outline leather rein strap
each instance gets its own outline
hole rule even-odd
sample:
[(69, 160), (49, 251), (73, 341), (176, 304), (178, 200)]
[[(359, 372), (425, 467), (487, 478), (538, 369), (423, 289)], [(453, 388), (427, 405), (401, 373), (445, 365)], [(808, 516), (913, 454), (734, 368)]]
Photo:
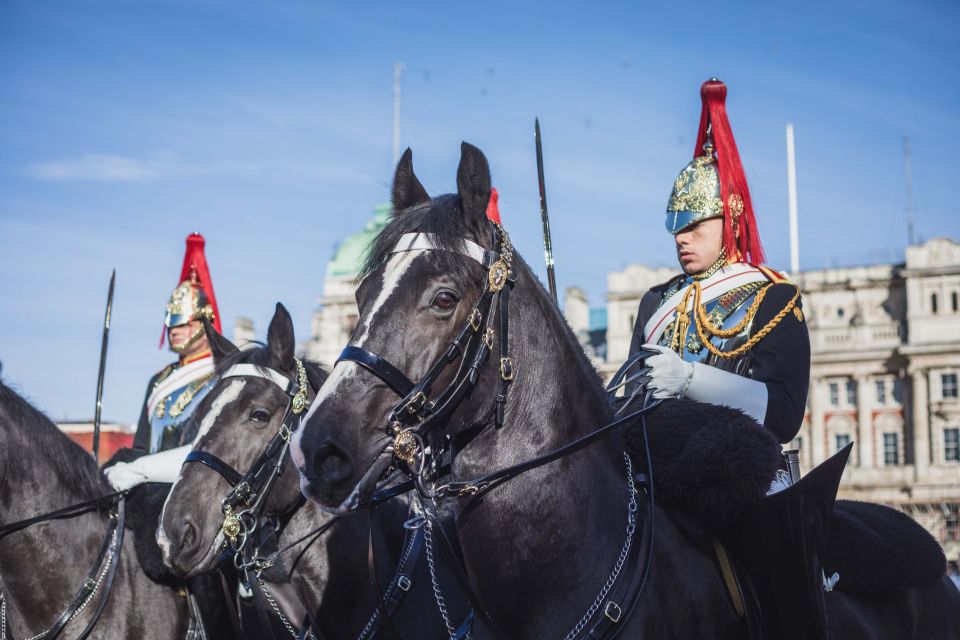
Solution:
[[(0, 537), (38, 523), (58, 519), (72, 518), (94, 510), (96, 506), (110, 499), (115, 499), (116, 510), (110, 514), (107, 532), (100, 546), (96, 560), (70, 602), (52, 626), (44, 632), (34, 637), (42, 637), (46, 640), (53, 640), (60, 636), (66, 626), (99, 588), (103, 587), (103, 593), (90, 620), (78, 636), (77, 640), (85, 640), (93, 630), (100, 618), (111, 593), (120, 560), (125, 532), (125, 493), (117, 492), (44, 515), (7, 525), (0, 530)], [(105, 562), (111, 563), (103, 576), (102, 574)]]

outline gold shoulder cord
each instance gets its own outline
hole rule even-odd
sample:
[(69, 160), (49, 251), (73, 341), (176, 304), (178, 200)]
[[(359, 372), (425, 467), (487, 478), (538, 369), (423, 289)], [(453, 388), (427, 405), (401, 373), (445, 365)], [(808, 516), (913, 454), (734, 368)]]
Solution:
[(768, 291), (773, 283), (768, 284), (758, 291), (744, 317), (736, 326), (726, 330), (711, 323), (704, 307), (700, 304), (701, 286), (699, 281), (694, 281), (688, 289), (676, 310), (676, 328), (671, 344), (672, 349), (679, 352), (686, 340), (690, 322), (686, 309), (690, 295), (693, 295), (693, 307), (694, 323), (698, 335), (703, 345), (716, 357), (726, 359), (738, 357), (753, 347), (766, 336), (792, 311), (800, 311), (795, 307), (800, 295), (800, 289), (794, 285), (795, 291), (791, 301), (744, 344), (730, 351), (721, 351), (709, 341), (712, 336), (723, 339), (732, 337), (743, 331), (752, 321)]

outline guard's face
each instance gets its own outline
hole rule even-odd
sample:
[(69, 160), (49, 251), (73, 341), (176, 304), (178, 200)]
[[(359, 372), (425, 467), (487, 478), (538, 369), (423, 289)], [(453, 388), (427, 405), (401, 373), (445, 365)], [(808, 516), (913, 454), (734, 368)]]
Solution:
[[(209, 346), (207, 338), (203, 331), (202, 321), (197, 320), (193, 320), (188, 323), (169, 328), (168, 333), (168, 337), (171, 350), (179, 353), (183, 358), (206, 350)], [(200, 336), (184, 351), (179, 351), (180, 347), (189, 341), (191, 336), (198, 332), (200, 332)]]
[(714, 218), (702, 221), (685, 229), (674, 236), (678, 260), (685, 273), (690, 274), (699, 273), (707, 269), (716, 261), (720, 254), (722, 245), (723, 225), (723, 218)]

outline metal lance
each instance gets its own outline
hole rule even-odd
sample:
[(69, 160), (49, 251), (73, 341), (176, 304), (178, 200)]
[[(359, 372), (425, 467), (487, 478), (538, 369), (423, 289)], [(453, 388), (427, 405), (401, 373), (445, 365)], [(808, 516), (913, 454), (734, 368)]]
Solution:
[(558, 298), (554, 266), (554, 260), (545, 188), (541, 135), (538, 117), (535, 120), (535, 141), (539, 191), (544, 241), (545, 258), (547, 271), (549, 290), (555, 301), (558, 302)]
[(99, 366), (96, 394), (96, 401), (94, 418), (93, 445), (93, 458), (99, 465), (99, 447), (102, 403), (103, 387), (112, 309), (112, 302), (114, 291), (116, 273), (114, 268), (111, 276), (108, 293), (103, 330)]

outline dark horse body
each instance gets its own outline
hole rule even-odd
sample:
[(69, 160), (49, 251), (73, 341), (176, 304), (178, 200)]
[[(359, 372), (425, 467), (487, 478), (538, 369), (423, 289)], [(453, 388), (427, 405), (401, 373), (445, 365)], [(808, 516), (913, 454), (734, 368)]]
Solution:
[[(467, 569), (492, 620), (510, 638), (563, 638), (577, 624), (610, 576), (625, 538), (628, 493), (622, 441), (616, 436), (501, 484), (478, 498), (457, 498), (457, 526)], [(464, 239), (492, 249), (485, 211), (490, 193), (490, 171), (481, 151), (464, 143), (457, 178), (458, 194), (431, 199), (413, 174), (409, 150), (399, 164), (393, 188), (394, 217), (372, 247), (357, 296), (361, 314), (350, 344), (380, 355), (415, 381), (422, 378), (464, 324), (486, 284), (486, 271), (464, 254)], [(440, 428), (449, 435), (488, 423), (499, 380), (496, 362), (509, 354), (516, 368), (502, 428), (485, 427), (455, 458), (452, 475), (455, 480), (468, 480), (538, 456), (577, 439), (611, 420), (611, 411), (596, 373), (558, 311), (527, 265), (515, 255), (508, 354), (495, 347), (473, 390)], [(398, 400), (381, 379), (350, 361), (339, 362), (295, 439), (293, 453), (301, 471), (303, 493), (330, 509), (344, 511), (367, 505), (381, 471), (391, 463), (386, 418)], [(744, 637), (713, 557), (691, 544), (666, 511), (656, 510), (650, 575), (633, 615), (620, 625), (620, 638), (717, 638)], [(937, 584), (879, 598), (856, 598), (835, 592), (828, 595), (833, 638), (956, 638), (956, 601)], [(431, 233), (433, 248), (393, 252), (403, 233)], [(637, 532), (648, 527), (641, 509)]]
[[(277, 562), (305, 607), (317, 623), (323, 638), (357, 638), (376, 608), (368, 572), (369, 521), (364, 513), (339, 518), (326, 532), (283, 553)], [(250, 468), (278, 430), (289, 399), (274, 383), (255, 377), (222, 379), (194, 413), (201, 426), (195, 448), (218, 456), (242, 473)], [(164, 507), (160, 532), (166, 563), (179, 575), (194, 575), (215, 569), (222, 543), (220, 498), (231, 488), (223, 478), (202, 464), (186, 464)], [(264, 347), (239, 351), (222, 336), (209, 334), (220, 373), (236, 364), (252, 364), (295, 377), (293, 326), (285, 309), (279, 304)], [(335, 518), (301, 497), (296, 470), (290, 469), (279, 478), (268, 499), (266, 513), (290, 518), (277, 538), (281, 549)], [(413, 588), (404, 594), (393, 623), (410, 638), (442, 637), (435, 632), (440, 626), (429, 595), (429, 581), (422, 569), (412, 576)], [(401, 524), (407, 517), (406, 501), (398, 500), (389, 504), (376, 516), (389, 524), (375, 529), (379, 584), (385, 589), (393, 577), (404, 541)], [(313, 397), (328, 375), (316, 364), (305, 362)], [(269, 589), (281, 589), (281, 585), (267, 583)]]
[[(102, 480), (92, 457), (62, 434), (45, 416), (0, 382), (0, 525), (8, 524), (112, 493), (112, 489)], [(26, 638), (49, 628), (62, 613), (94, 565), (109, 525), (106, 510), (90, 512), (73, 518), (36, 524), (0, 539), (0, 587), (7, 602), (8, 633), (17, 638)], [(152, 640), (183, 638), (187, 628), (187, 603), (174, 589), (156, 584), (142, 573), (135, 555), (133, 533), (127, 532), (120, 555), (116, 578), (101, 617), (91, 633), (92, 638), (141, 638)], [(65, 628), (64, 637), (75, 637), (91, 618), (102, 590), (84, 611)]]

